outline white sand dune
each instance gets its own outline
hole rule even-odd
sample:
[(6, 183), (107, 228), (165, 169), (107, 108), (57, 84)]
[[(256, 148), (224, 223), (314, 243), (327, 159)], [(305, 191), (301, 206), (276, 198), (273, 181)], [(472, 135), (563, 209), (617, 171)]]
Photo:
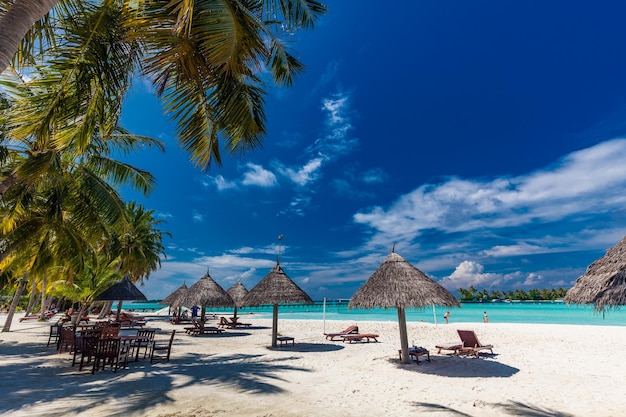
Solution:
[[(130, 364), (129, 369), (114, 373), (107, 369), (94, 375), (71, 366), (71, 355), (46, 348), (49, 324), (30, 321), (19, 323), (16, 316), (11, 333), (0, 333), (0, 382), (4, 388), (0, 401), (1, 416), (193, 416), (198, 417), (221, 416), (405, 416), (414, 415), (443, 416), (626, 416), (626, 397), (622, 382), (626, 369), (623, 353), (626, 342), (626, 327), (558, 325), (530, 325), (490, 323), (435, 325), (424, 323), (408, 323), (409, 337), (430, 350), (432, 361), (401, 365), (398, 361), (399, 336), (396, 322), (357, 322), (362, 332), (380, 334), (379, 343), (347, 344), (325, 341), (321, 321), (279, 320), (279, 332), (296, 338), (296, 346), (270, 349), (271, 321), (250, 315), (244, 321), (253, 323), (252, 329), (230, 330), (220, 336), (191, 337), (165, 319), (151, 318), (148, 326), (159, 328), (158, 339), (165, 339), (170, 329), (177, 329), (171, 362), (150, 364), (148, 359)], [(456, 328), (474, 329), (482, 342), (494, 344), (494, 355), (485, 355), (479, 359), (438, 355), (435, 348), (437, 343), (458, 340)], [(354, 322), (327, 322), (327, 331), (341, 330)]]

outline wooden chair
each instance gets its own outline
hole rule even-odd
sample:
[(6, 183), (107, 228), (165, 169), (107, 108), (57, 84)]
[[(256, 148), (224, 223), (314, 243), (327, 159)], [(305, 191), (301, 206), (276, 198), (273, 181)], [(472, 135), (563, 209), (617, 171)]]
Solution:
[(73, 359), (72, 366), (74, 366), (77, 361), (77, 357), (80, 353), (79, 371), (82, 371), (84, 365), (89, 364), (95, 355), (100, 335), (100, 331), (89, 331), (82, 334), (77, 334), (76, 339)]
[(176, 330), (173, 330), (168, 343), (159, 342), (155, 341), (153, 343), (150, 360), (152, 364), (156, 358), (163, 358), (168, 362), (170, 358), (171, 349)]
[(144, 359), (150, 354), (151, 356), (151, 350), (154, 344), (155, 330), (148, 329), (144, 330), (137, 330), (137, 336), (141, 338), (133, 342), (131, 345), (134, 350), (136, 349), (135, 354), (135, 359), (138, 359), (139, 352), (143, 346), (144, 349)]
[(106, 338), (108, 339), (100, 338), (97, 343), (95, 353), (93, 359), (92, 375), (96, 371), (100, 369), (104, 370), (107, 364), (110, 365), (114, 372), (116, 372), (119, 366), (120, 346), (120, 338)]
[(47, 343), (47, 347), (49, 347), (51, 342), (54, 342), (58, 349), (58, 344), (60, 340), (62, 324), (61, 321), (50, 326), (50, 331), (49, 338)]
[(62, 326), (61, 330), (61, 334), (58, 346), (58, 353), (65, 351), (73, 352), (75, 344), (75, 336), (76, 326), (72, 325), (65, 325), (67, 326)]

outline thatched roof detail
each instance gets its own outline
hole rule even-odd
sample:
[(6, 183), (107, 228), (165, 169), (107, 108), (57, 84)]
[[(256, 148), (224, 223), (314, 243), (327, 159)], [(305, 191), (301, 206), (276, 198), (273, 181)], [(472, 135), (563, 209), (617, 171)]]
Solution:
[(359, 290), (354, 294), (347, 308), (361, 308), (365, 309), (394, 307), (399, 308), (415, 307), (419, 308), (433, 305), (453, 307), (460, 307), (459, 302), (449, 291), (426, 275), (395, 252), (392, 252)]
[(158, 303), (161, 305), (168, 305), (171, 307), (176, 308), (182, 306), (179, 301), (181, 297), (185, 294), (188, 288), (184, 282), (181, 286)]
[(127, 300), (138, 301), (147, 301), (147, 299), (143, 293), (132, 283), (128, 277), (124, 277), (121, 281), (113, 285), (104, 291), (95, 298), (95, 301), (123, 301)]
[(570, 304), (594, 304), (594, 308), (598, 311), (603, 311), (606, 309), (619, 308), (619, 306), (626, 305), (626, 236), (621, 241), (607, 251), (606, 254), (589, 265), (585, 273), (577, 279), (573, 287), (566, 294), (564, 301)]
[(225, 291), (231, 296), (235, 304), (235, 305), (239, 307), (243, 305), (242, 302), (245, 297), (249, 292), (242, 283), (239, 281)]
[(313, 300), (296, 284), (290, 279), (281, 267), (278, 262), (275, 267), (252, 289), (249, 292), (243, 300), (241, 305), (248, 306), (254, 306), (274, 304), (312, 304)]
[(196, 305), (200, 306), (225, 307), (230, 307), (235, 304), (229, 294), (211, 277), (208, 272), (203, 276), (182, 295), (178, 301), (182, 305), (187, 307)]

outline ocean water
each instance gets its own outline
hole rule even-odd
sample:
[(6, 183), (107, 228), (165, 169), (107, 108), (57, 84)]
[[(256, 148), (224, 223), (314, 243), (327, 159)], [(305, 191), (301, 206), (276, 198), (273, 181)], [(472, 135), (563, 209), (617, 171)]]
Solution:
[[(444, 323), (443, 313), (450, 311), (450, 323), (459, 322), (467, 323), (474, 322), (482, 322), (484, 311), (488, 313), (489, 321), (493, 323), (521, 323), (626, 326), (626, 308), (601, 314), (595, 312), (591, 306), (569, 305), (559, 302), (514, 302), (510, 303), (494, 302), (485, 303), (462, 303), (460, 308), (429, 307), (424, 309), (406, 309), (406, 319), (413, 322)], [(279, 305), (279, 317), (300, 320), (382, 321), (397, 321), (397, 309), (375, 309), (371, 310), (347, 309), (348, 301), (342, 302), (329, 302), (324, 306), (324, 302), (317, 302), (312, 305)], [(124, 302), (122, 308), (148, 314), (166, 307), (157, 303), (140, 303)], [(263, 318), (271, 318), (272, 306), (262, 306), (260, 307), (245, 307), (238, 309), (238, 314), (253, 314)], [(231, 314), (234, 310), (207, 307), (207, 311), (226, 315)]]

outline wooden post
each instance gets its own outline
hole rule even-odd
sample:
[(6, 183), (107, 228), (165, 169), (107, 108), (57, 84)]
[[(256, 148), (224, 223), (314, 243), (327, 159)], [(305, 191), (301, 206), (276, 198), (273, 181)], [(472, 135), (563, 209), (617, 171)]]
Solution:
[(408, 352), (408, 339), (406, 321), (405, 313), (404, 308), (398, 307), (397, 309), (400, 334), (401, 348), (401, 362), (405, 364), (410, 363), (410, 358)]
[(278, 330), (277, 332), (278, 322), (278, 304), (274, 302), (273, 307), (273, 313), (272, 334), (272, 346), (273, 348), (277, 347), (277, 336)]

